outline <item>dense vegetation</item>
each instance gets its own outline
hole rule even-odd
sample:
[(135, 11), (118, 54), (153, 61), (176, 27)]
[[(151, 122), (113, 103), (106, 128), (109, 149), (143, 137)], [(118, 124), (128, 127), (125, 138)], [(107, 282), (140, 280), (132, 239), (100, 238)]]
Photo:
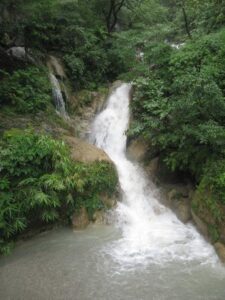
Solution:
[(51, 101), (51, 89), (50, 84), (48, 79), (48, 75), (46, 71), (36, 67), (30, 67), (25, 69), (16, 70), (11, 74), (7, 72), (2, 72), (1, 76), (0, 87), (0, 104), (4, 107), (11, 107), (15, 112), (22, 113), (34, 113), (40, 110), (44, 110), (50, 105)]
[[(225, 155), (225, 88), (224, 84), (225, 74), (225, 61), (224, 57), (225, 49), (224, 6), (220, 1), (219, 10), (214, 1), (203, 2), (199, 1), (186, 1), (185, 9), (190, 21), (181, 33), (171, 31), (170, 36), (178, 39), (177, 44), (171, 46), (169, 42), (165, 43), (161, 40), (142, 43), (142, 50), (145, 55), (141, 66), (134, 67), (133, 72), (135, 76), (134, 85), (135, 90), (132, 108), (134, 120), (130, 132), (130, 136), (143, 136), (151, 146), (152, 155), (158, 154), (163, 162), (173, 171), (182, 171), (194, 181), (197, 186), (197, 191), (192, 203), (194, 211), (208, 224), (211, 236), (214, 241), (218, 240), (223, 231), (225, 217), (224, 213), (225, 177), (224, 161)], [(180, 24), (176, 19), (173, 26)], [(209, 26), (205, 24), (208, 17)], [(184, 32), (188, 38), (184, 39)], [(179, 45), (180, 41), (185, 42)]]
[[(74, 90), (85, 88), (93, 89), (117, 78), (134, 81), (134, 98), (131, 106), (133, 118), (129, 134), (133, 137), (142, 136), (151, 147), (152, 153), (160, 156), (161, 161), (173, 171), (180, 170), (192, 179), (197, 188), (197, 195), (193, 201), (193, 207), (211, 227), (215, 240), (221, 235), (218, 229), (224, 221), (225, 189), (224, 147), (225, 142), (225, 5), (223, 0), (87, 0), (42, 0), (38, 1), (26, 0), (1, 0), (0, 7), (3, 11), (0, 21), (0, 54), (15, 45), (24, 46), (27, 54), (36, 57), (36, 66), (31, 63), (10, 65), (4, 64), (0, 76), (0, 107), (6, 107), (20, 113), (35, 113), (51, 105), (51, 94), (45, 70), (43, 66), (46, 54), (57, 54), (63, 61)], [(68, 158), (64, 146), (46, 136), (37, 136), (31, 133), (11, 135), (6, 134), (2, 141), (1, 156), (4, 155), (6, 166), (1, 165), (1, 189), (5, 196), (3, 203), (18, 203), (16, 199), (37, 199), (28, 195), (31, 189), (41, 191), (39, 200), (45, 202), (39, 217), (42, 221), (46, 212), (45, 201), (53, 201), (47, 217), (50, 221), (59, 216), (59, 208), (62, 204), (61, 199), (54, 208), (55, 195), (71, 194), (71, 189), (66, 182), (60, 180), (59, 188), (48, 187), (49, 177), (54, 176), (52, 184), (59, 184), (59, 175), (65, 179), (64, 168), (57, 166)], [(19, 229), (27, 226), (32, 209), (25, 200), (18, 219)], [(84, 166), (72, 166), (67, 176), (79, 173), (80, 167), (87, 177), (94, 171)], [(16, 142), (23, 147), (27, 143), (31, 143), (30, 149), (31, 153), (13, 153)], [(17, 175), (14, 164), (18, 164), (21, 159), (29, 170)], [(54, 149), (59, 149), (59, 158), (53, 155)], [(83, 195), (78, 186), (73, 187), (74, 191)], [(27, 196), (20, 196), (21, 190), (28, 191)], [(4, 231), (4, 241), (9, 238)], [(16, 231), (13, 226), (12, 237)], [(5, 230), (8, 225), (1, 225)], [(30, 173), (36, 174), (34, 179)], [(20, 190), (20, 186), (27, 187)]]
[(11, 130), (6, 131), (0, 144), (0, 237), (0, 252), (8, 252), (12, 241), (19, 233), (31, 228), (58, 221), (63, 222), (69, 222), (74, 210), (79, 208), (85, 205), (91, 217), (94, 210), (102, 208), (104, 206), (100, 199), (100, 193), (104, 192), (110, 194), (114, 191), (117, 180), (114, 168), (110, 164), (104, 163), (85, 164), (72, 162), (69, 155), (69, 151), (63, 142), (57, 141), (46, 135), (35, 134), (33, 131)]

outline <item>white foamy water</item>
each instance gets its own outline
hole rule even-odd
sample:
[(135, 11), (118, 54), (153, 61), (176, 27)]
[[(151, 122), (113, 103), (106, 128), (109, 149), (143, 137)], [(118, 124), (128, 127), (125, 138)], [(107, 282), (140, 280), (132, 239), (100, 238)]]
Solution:
[(68, 115), (66, 111), (65, 104), (61, 90), (60, 85), (58, 80), (54, 74), (50, 73), (50, 79), (52, 86), (52, 91), (54, 102), (55, 102), (56, 110), (62, 117), (67, 118), (68, 118)]
[(150, 262), (159, 263), (163, 263), (175, 260), (190, 261), (196, 260), (202, 263), (213, 262), (217, 262), (217, 257), (212, 246), (205, 241), (191, 224), (185, 225), (177, 219), (174, 213), (159, 203), (155, 188), (146, 179), (143, 170), (136, 164), (128, 160), (126, 156), (126, 133), (129, 123), (129, 96), (131, 85), (127, 84), (123, 84), (112, 93), (108, 100), (106, 108), (97, 116), (93, 123), (91, 138), (92, 142), (105, 151), (116, 165), (123, 194), (122, 199), (116, 210), (117, 220), (117, 225), (121, 230), (122, 234), (122, 238), (114, 242), (114, 246), (110, 245), (108, 251), (115, 259), (123, 264), (146, 263)]

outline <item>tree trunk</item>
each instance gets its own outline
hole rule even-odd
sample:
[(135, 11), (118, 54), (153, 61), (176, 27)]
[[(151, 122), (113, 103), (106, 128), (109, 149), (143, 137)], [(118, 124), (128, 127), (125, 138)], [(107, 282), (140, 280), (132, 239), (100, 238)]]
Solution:
[(110, 3), (110, 5), (108, 13), (105, 13), (106, 23), (107, 29), (109, 34), (111, 34), (115, 27), (117, 23), (118, 19), (118, 15), (121, 9), (125, 3), (126, 0), (117, 1), (115, 0), (111, 0)]
[(185, 8), (185, 4), (183, 0), (182, 2), (182, 11), (184, 19), (185, 26), (186, 32), (189, 38), (192, 39), (191, 31), (190, 31), (188, 19), (187, 14)]

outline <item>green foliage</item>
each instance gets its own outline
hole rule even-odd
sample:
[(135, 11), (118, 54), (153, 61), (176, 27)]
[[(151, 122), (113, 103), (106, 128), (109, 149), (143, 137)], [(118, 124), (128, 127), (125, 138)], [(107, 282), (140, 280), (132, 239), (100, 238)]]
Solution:
[[(224, 156), (225, 136), (224, 120), (225, 116), (224, 71), (224, 60), (221, 55), (225, 52), (224, 41), (225, 32), (221, 31), (220, 33), (211, 35), (189, 43), (180, 50), (168, 51), (161, 52), (160, 61), (156, 56), (155, 60), (156, 64), (149, 74), (149, 75), (135, 81), (135, 87), (134, 100), (132, 106), (135, 122), (131, 131), (132, 134), (141, 134), (148, 139), (151, 140), (151, 144), (156, 147), (163, 157), (168, 166), (173, 170), (180, 169), (180, 170), (189, 171), (198, 179), (202, 173), (205, 165), (208, 160), (215, 160)], [(155, 53), (160, 53), (159, 46), (151, 48), (148, 55), (154, 57)], [(166, 77), (164, 74), (166, 69)]]
[(225, 160), (220, 161), (214, 161), (208, 162), (204, 169), (200, 182), (198, 186), (192, 202), (192, 206), (195, 212), (208, 226), (208, 231), (211, 238), (214, 243), (220, 238), (220, 235), (224, 227), (225, 215), (224, 217), (225, 207)]
[(219, 235), (217, 227), (215, 225), (211, 225), (211, 223), (208, 227), (209, 234), (213, 243), (217, 242), (219, 239), (220, 235)]
[(78, 40), (79, 46), (74, 45), (74, 48), (67, 50), (67, 54), (63, 58), (68, 71), (69, 76), (73, 83), (74, 88), (78, 89), (82, 87), (89, 88), (94, 88), (100, 83), (105, 81), (108, 75), (107, 76), (109, 61), (109, 57), (104, 49), (105, 47), (104, 43), (105, 43), (104, 33), (100, 38), (96, 36), (96, 33), (91, 30), (87, 31), (80, 27), (79, 37), (80, 41)]
[[(3, 38), (0, 41), (7, 49), (9, 43), (14, 40), (15, 36), (20, 39), (27, 49), (37, 50), (43, 53), (50, 52), (59, 52), (63, 58), (67, 68), (67, 72), (73, 83), (74, 89), (87, 88), (95, 89), (101, 83), (114, 80), (122, 73), (126, 73), (132, 69), (135, 63), (136, 46), (140, 43), (147, 42), (155, 36), (163, 36), (167, 32), (161, 24), (166, 22), (167, 9), (160, 4), (160, 1), (138, 0), (113, 1), (109, 0), (81, 0), (75, 1), (71, 0), (67, 1), (53, 0), (42, 1), (20, 0), (21, 1), (10, 0), (11, 5), (4, 3), (3, 7), (7, 7), (10, 11), (10, 20), (3, 17), (0, 25), (0, 32)], [(116, 10), (113, 12), (110, 8), (113, 6)], [(20, 22), (10, 22), (15, 19)], [(118, 32), (117, 28), (123, 29)], [(121, 9), (117, 10), (121, 4)]]
[(112, 165), (105, 163), (95, 163), (87, 165), (82, 163), (78, 163), (72, 162), (69, 155), (69, 151), (63, 142), (55, 140), (45, 135), (38, 135), (31, 131), (11, 130), (5, 133), (0, 145), (0, 237), (0, 252), (7, 252), (11, 243), (19, 233), (27, 229), (44, 224), (66, 220), (68, 221), (76, 208), (83, 206), (87, 207), (90, 215), (97, 209), (103, 206), (99, 197), (100, 193), (105, 192), (110, 194), (114, 191), (117, 181), (117, 177), (114, 169)]
[(131, 104), (133, 119), (129, 133), (133, 137), (141, 135), (151, 144), (151, 152), (158, 153), (172, 171), (181, 170), (192, 175), (197, 184), (197, 190), (192, 203), (193, 208), (196, 213), (208, 226), (209, 234), (214, 242), (219, 239), (224, 222), (225, 204), (225, 121), (225, 89), (224, 78), (225, 62), (224, 58), (225, 46), (225, 33), (224, 29), (218, 32), (206, 35), (188, 42), (179, 49), (172, 49), (167, 45), (158, 42), (149, 44), (145, 49), (145, 60), (148, 64), (142, 67), (141, 73), (139, 65), (134, 68), (138, 71), (133, 71), (136, 77), (134, 84), (134, 96)]
[(219, 28), (225, 24), (225, 6), (224, 1), (220, 0), (219, 1), (209, 0), (204, 1), (202, 0), (188, 0), (187, 5), (188, 13), (192, 18), (193, 28), (194, 26), (195, 30), (200, 30), (208, 33)]
[(1, 73), (0, 88), (0, 106), (4, 107), (5, 106), (11, 107), (15, 111), (21, 113), (33, 113), (39, 110), (44, 110), (50, 105), (51, 101), (51, 89), (48, 78), (47, 74), (44, 70), (34, 67), (30, 67), (28, 68), (15, 71), (11, 74), (4, 72)]
[(223, 159), (224, 160), (220, 160), (208, 162), (204, 170), (204, 174), (201, 180), (201, 186), (205, 189), (207, 188), (213, 195), (216, 201), (221, 204), (225, 205), (225, 160)]

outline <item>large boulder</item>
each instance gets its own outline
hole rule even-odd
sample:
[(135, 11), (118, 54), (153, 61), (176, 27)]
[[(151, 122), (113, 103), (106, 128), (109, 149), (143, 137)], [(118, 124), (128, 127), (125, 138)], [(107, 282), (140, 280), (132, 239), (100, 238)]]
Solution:
[(145, 157), (148, 150), (148, 146), (144, 139), (138, 138), (139, 139), (132, 140), (128, 146), (127, 149), (127, 154), (130, 159), (140, 162), (144, 160)]
[(25, 48), (26, 47), (14, 46), (16, 47), (12, 47), (7, 50), (7, 54), (11, 57), (21, 61), (26, 62), (35, 63), (35, 61), (33, 57), (29, 54), (27, 52)]
[(105, 212), (101, 210), (97, 211), (95, 211), (92, 218), (94, 223), (95, 224), (99, 225), (104, 224), (106, 223)]
[(91, 163), (96, 161), (113, 163), (112, 162), (106, 153), (102, 150), (93, 145), (90, 144), (78, 138), (67, 136), (65, 136), (64, 139), (71, 149), (71, 156), (74, 161), (78, 161), (86, 163)]
[(191, 214), (195, 224), (200, 233), (207, 239), (209, 238), (209, 236), (208, 227), (206, 223), (197, 216), (193, 210), (191, 210)]
[(178, 217), (183, 223), (187, 223), (188, 222), (192, 219), (190, 205), (188, 200), (184, 198), (183, 198), (178, 201), (175, 207), (175, 211)]
[(105, 194), (101, 194), (103, 195), (100, 195), (101, 200), (105, 207), (108, 209), (115, 207), (117, 203), (117, 197), (116, 193), (115, 195), (108, 196), (110, 195)]
[(215, 249), (219, 257), (224, 264), (225, 262), (225, 244), (221, 243), (222, 242), (218, 242), (214, 244)]
[(156, 157), (152, 159), (147, 163), (149, 164), (146, 164), (144, 168), (145, 168), (146, 173), (151, 177), (149, 178), (152, 178), (154, 182), (157, 182), (157, 175), (159, 167), (159, 157)]
[(190, 200), (188, 197), (188, 193), (185, 188), (184, 190), (183, 188), (183, 192), (181, 188), (175, 189), (174, 187), (168, 194), (168, 201), (169, 205), (175, 213), (180, 220), (184, 223), (186, 223), (192, 219), (191, 212), (191, 205)]
[(90, 223), (87, 211), (85, 207), (83, 207), (76, 211), (72, 217), (72, 225), (74, 229), (85, 229), (88, 225)]

